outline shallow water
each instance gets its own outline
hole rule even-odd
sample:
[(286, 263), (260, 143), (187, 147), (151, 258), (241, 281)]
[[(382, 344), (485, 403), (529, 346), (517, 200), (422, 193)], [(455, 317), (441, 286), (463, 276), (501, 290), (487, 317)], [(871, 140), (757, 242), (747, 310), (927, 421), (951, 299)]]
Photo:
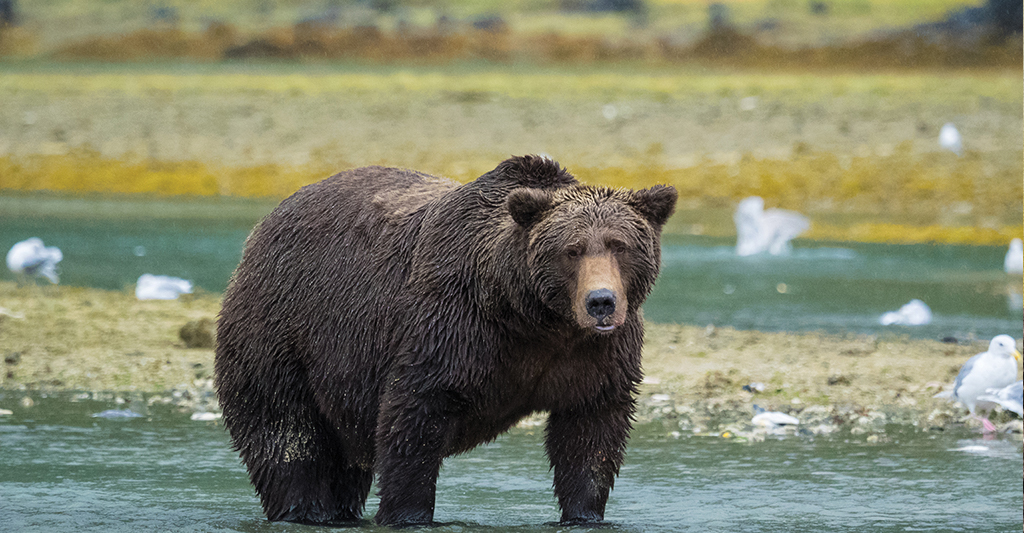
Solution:
[[(1020, 302), (1020, 276), (1008, 276), (1001, 270), (1006, 250), (998, 247), (935, 245), (901, 245), (846, 243), (831, 245), (797, 241), (790, 256), (736, 257), (731, 240), (666, 237), (664, 246), (662, 271), (657, 286), (644, 306), (645, 316), (652, 321), (723, 325), (768, 331), (821, 330), (836, 333), (905, 334), (916, 337), (989, 338), (1003, 332), (1020, 338), (1024, 308)], [(884, 312), (897, 310), (912, 299), (922, 299), (933, 311), (933, 322), (926, 326), (880, 326), (879, 319)]]
[[(645, 306), (646, 317), (651, 321), (723, 326), (761, 330), (850, 332), (936, 338), (989, 338), (1002, 332), (1021, 337), (1024, 306), (1020, 302), (1021, 278), (1002, 273), (1003, 247), (895, 245), (843, 243), (825, 247), (820, 243), (797, 241), (791, 256), (736, 257), (732, 240), (665, 235), (662, 274)], [(60, 264), (61, 284), (119, 290), (131, 287), (142, 273), (169, 275), (192, 280), (196, 286), (211, 292), (222, 292), (240, 258), (244, 240), (255, 223), (275, 206), (275, 202), (229, 199), (158, 200), (154, 199), (22, 195), (0, 197), (0, 250), (5, 251), (16, 242), (34, 235), (62, 249), (65, 258)], [(934, 310), (934, 323), (924, 327), (882, 327), (877, 320), (884, 312), (895, 310), (915, 297), (923, 300)], [(11, 279), (11, 274), (2, 268), (0, 276)]]
[[(651, 423), (634, 430), (626, 460), (608, 504), (605, 527), (573, 529), (581, 531), (838, 531), (1020, 531), (1022, 527), (1022, 446), (1019, 435), (985, 440), (963, 428), (944, 432), (917, 432), (908, 427), (889, 426), (880, 442), (868, 444), (864, 435), (834, 434), (827, 437), (790, 436), (749, 443), (712, 437), (670, 437), (671, 427)], [(34, 407), (21, 407), (21, 393), (0, 392), (0, 406), (14, 410), (14, 415), (0, 417), (0, 527), (5, 531), (315, 531), (319, 528), (265, 522), (251, 487), (221, 425), (189, 420), (189, 414), (164, 405), (149, 407), (145, 418), (103, 419), (90, 416), (106, 409), (127, 407), (110, 401), (72, 400), (72, 395), (34, 396)], [(558, 517), (542, 443), (542, 430), (516, 429), (491, 444), (447, 460), (439, 478), (435, 519), (442, 524), (432, 532), (495, 531), (551, 532), (571, 530), (551, 524)], [(372, 496), (359, 530), (377, 530), (370, 521), (377, 502)]]

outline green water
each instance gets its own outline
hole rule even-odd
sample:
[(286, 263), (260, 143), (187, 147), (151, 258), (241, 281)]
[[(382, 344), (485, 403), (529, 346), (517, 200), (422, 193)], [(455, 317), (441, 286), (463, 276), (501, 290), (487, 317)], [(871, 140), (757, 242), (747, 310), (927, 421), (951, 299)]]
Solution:
[[(438, 482), (436, 515), (440, 532), (672, 531), (753, 532), (835, 531), (1021, 531), (1022, 527), (1022, 446), (1019, 435), (984, 440), (970, 431), (922, 432), (890, 425), (880, 442), (868, 443), (865, 435), (833, 434), (827, 437), (794, 436), (747, 443), (712, 437), (671, 437), (671, 423), (643, 425), (633, 432), (626, 460), (608, 504), (605, 528), (564, 528), (551, 524), (558, 517), (540, 430), (517, 429), (486, 446), (446, 461)], [(46, 397), (35, 394), (33, 407), (21, 406), (22, 393), (0, 392), (0, 406), (15, 412), (0, 418), (0, 531), (238, 531), (243, 532), (316, 531), (320, 528), (267, 522), (222, 426), (189, 420), (189, 414), (167, 406), (151, 406), (146, 417), (131, 419), (99, 419), (90, 415), (119, 406), (110, 401), (78, 400), (69, 394)], [(370, 521), (377, 504), (372, 496), (359, 531), (379, 531)]]
[[(938, 338), (989, 338), (1003, 332), (1019, 338), (1024, 334), (1024, 307), (1020, 303), (1021, 279), (1002, 273), (1004, 248), (998, 247), (796, 242), (794, 253), (786, 257), (735, 257), (732, 240), (669, 235), (664, 238), (662, 274), (645, 306), (645, 316), (651, 321), (788, 331), (818, 330)], [(130, 288), (143, 272), (186, 278), (205, 291), (222, 292), (240, 258), (243, 242), (254, 224), (277, 202), (233, 199), (141, 199), (137, 197), (73, 197), (11, 194), (0, 197), (0, 252), (26, 237), (36, 236), (62, 249), (61, 283), (117, 290)], [(920, 327), (881, 327), (877, 321), (883, 312), (895, 310), (915, 297), (928, 303), (935, 315), (932, 325)], [(14, 277), (2, 268), (0, 279)], [(700, 219), (700, 213), (685, 213), (691, 219)]]

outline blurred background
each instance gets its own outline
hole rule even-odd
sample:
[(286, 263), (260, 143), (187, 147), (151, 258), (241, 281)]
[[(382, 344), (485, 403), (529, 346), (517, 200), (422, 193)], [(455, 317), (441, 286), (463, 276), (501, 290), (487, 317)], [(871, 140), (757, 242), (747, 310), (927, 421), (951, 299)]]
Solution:
[[(663, 276), (646, 306), (648, 320), (771, 330), (886, 331), (925, 337), (987, 338), (998, 333), (1022, 336), (1021, 275), (1003, 264), (1012, 239), (1021, 237), (1024, 217), (1021, 2), (997, 0), (734, 0), (228, 0), (224, 1), (0, 0), (0, 249), (34, 236), (61, 249), (60, 284), (129, 290), (143, 272), (177, 276), (210, 293), (224, 290), (252, 224), (296, 189), (344, 169), (371, 164), (408, 167), (468, 182), (510, 155), (537, 153), (552, 156), (586, 183), (633, 187), (669, 182), (680, 191), (679, 210), (666, 229)], [(808, 223), (774, 252), (740, 253), (737, 242), (740, 200), (761, 197), (765, 217), (790, 211)], [(926, 302), (933, 317), (919, 326), (883, 325), (878, 317), (915, 299)]]

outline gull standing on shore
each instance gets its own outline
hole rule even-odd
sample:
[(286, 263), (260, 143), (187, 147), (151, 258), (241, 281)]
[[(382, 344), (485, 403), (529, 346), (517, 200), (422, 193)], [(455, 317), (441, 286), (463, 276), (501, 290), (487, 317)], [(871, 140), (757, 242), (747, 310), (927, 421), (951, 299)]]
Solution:
[(987, 412), (996, 405), (991, 401), (983, 398), (989, 389), (1001, 389), (1010, 385), (1015, 381), (1017, 373), (1017, 360), (1022, 360), (1022, 355), (1016, 348), (1015, 340), (1010, 335), (998, 335), (991, 340), (988, 351), (980, 353), (970, 358), (962, 367), (956, 378), (952, 388), (935, 395), (934, 397), (955, 400), (966, 406), (972, 417), (981, 421), (985, 432), (993, 432), (997, 429), (986, 417), (977, 415), (977, 411)]

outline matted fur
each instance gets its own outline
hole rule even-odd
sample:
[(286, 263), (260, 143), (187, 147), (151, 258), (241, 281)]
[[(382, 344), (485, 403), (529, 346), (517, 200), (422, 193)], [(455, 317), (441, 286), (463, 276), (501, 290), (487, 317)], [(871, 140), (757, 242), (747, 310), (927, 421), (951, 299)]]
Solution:
[[(407, 170), (371, 166), (344, 172), (304, 188), (284, 201), (253, 230), (226, 294), (218, 325), (216, 382), (226, 425), (270, 519), (314, 523), (344, 522), (360, 517), (373, 477), (377, 475), (381, 501), (376, 522), (389, 525), (428, 524), (433, 517), (436, 478), (443, 459), (495, 438), (525, 416), (538, 411), (550, 412), (545, 438), (564, 524), (602, 520), (608, 494), (622, 461), (634, 409), (643, 331), (640, 308), (657, 275), (660, 261), (660, 230), (675, 206), (676, 190), (661, 186), (639, 191), (584, 186), (552, 160), (528, 155), (503, 161), (496, 169), (465, 185)], [(579, 302), (598, 286), (617, 293), (618, 307), (600, 329)]]

